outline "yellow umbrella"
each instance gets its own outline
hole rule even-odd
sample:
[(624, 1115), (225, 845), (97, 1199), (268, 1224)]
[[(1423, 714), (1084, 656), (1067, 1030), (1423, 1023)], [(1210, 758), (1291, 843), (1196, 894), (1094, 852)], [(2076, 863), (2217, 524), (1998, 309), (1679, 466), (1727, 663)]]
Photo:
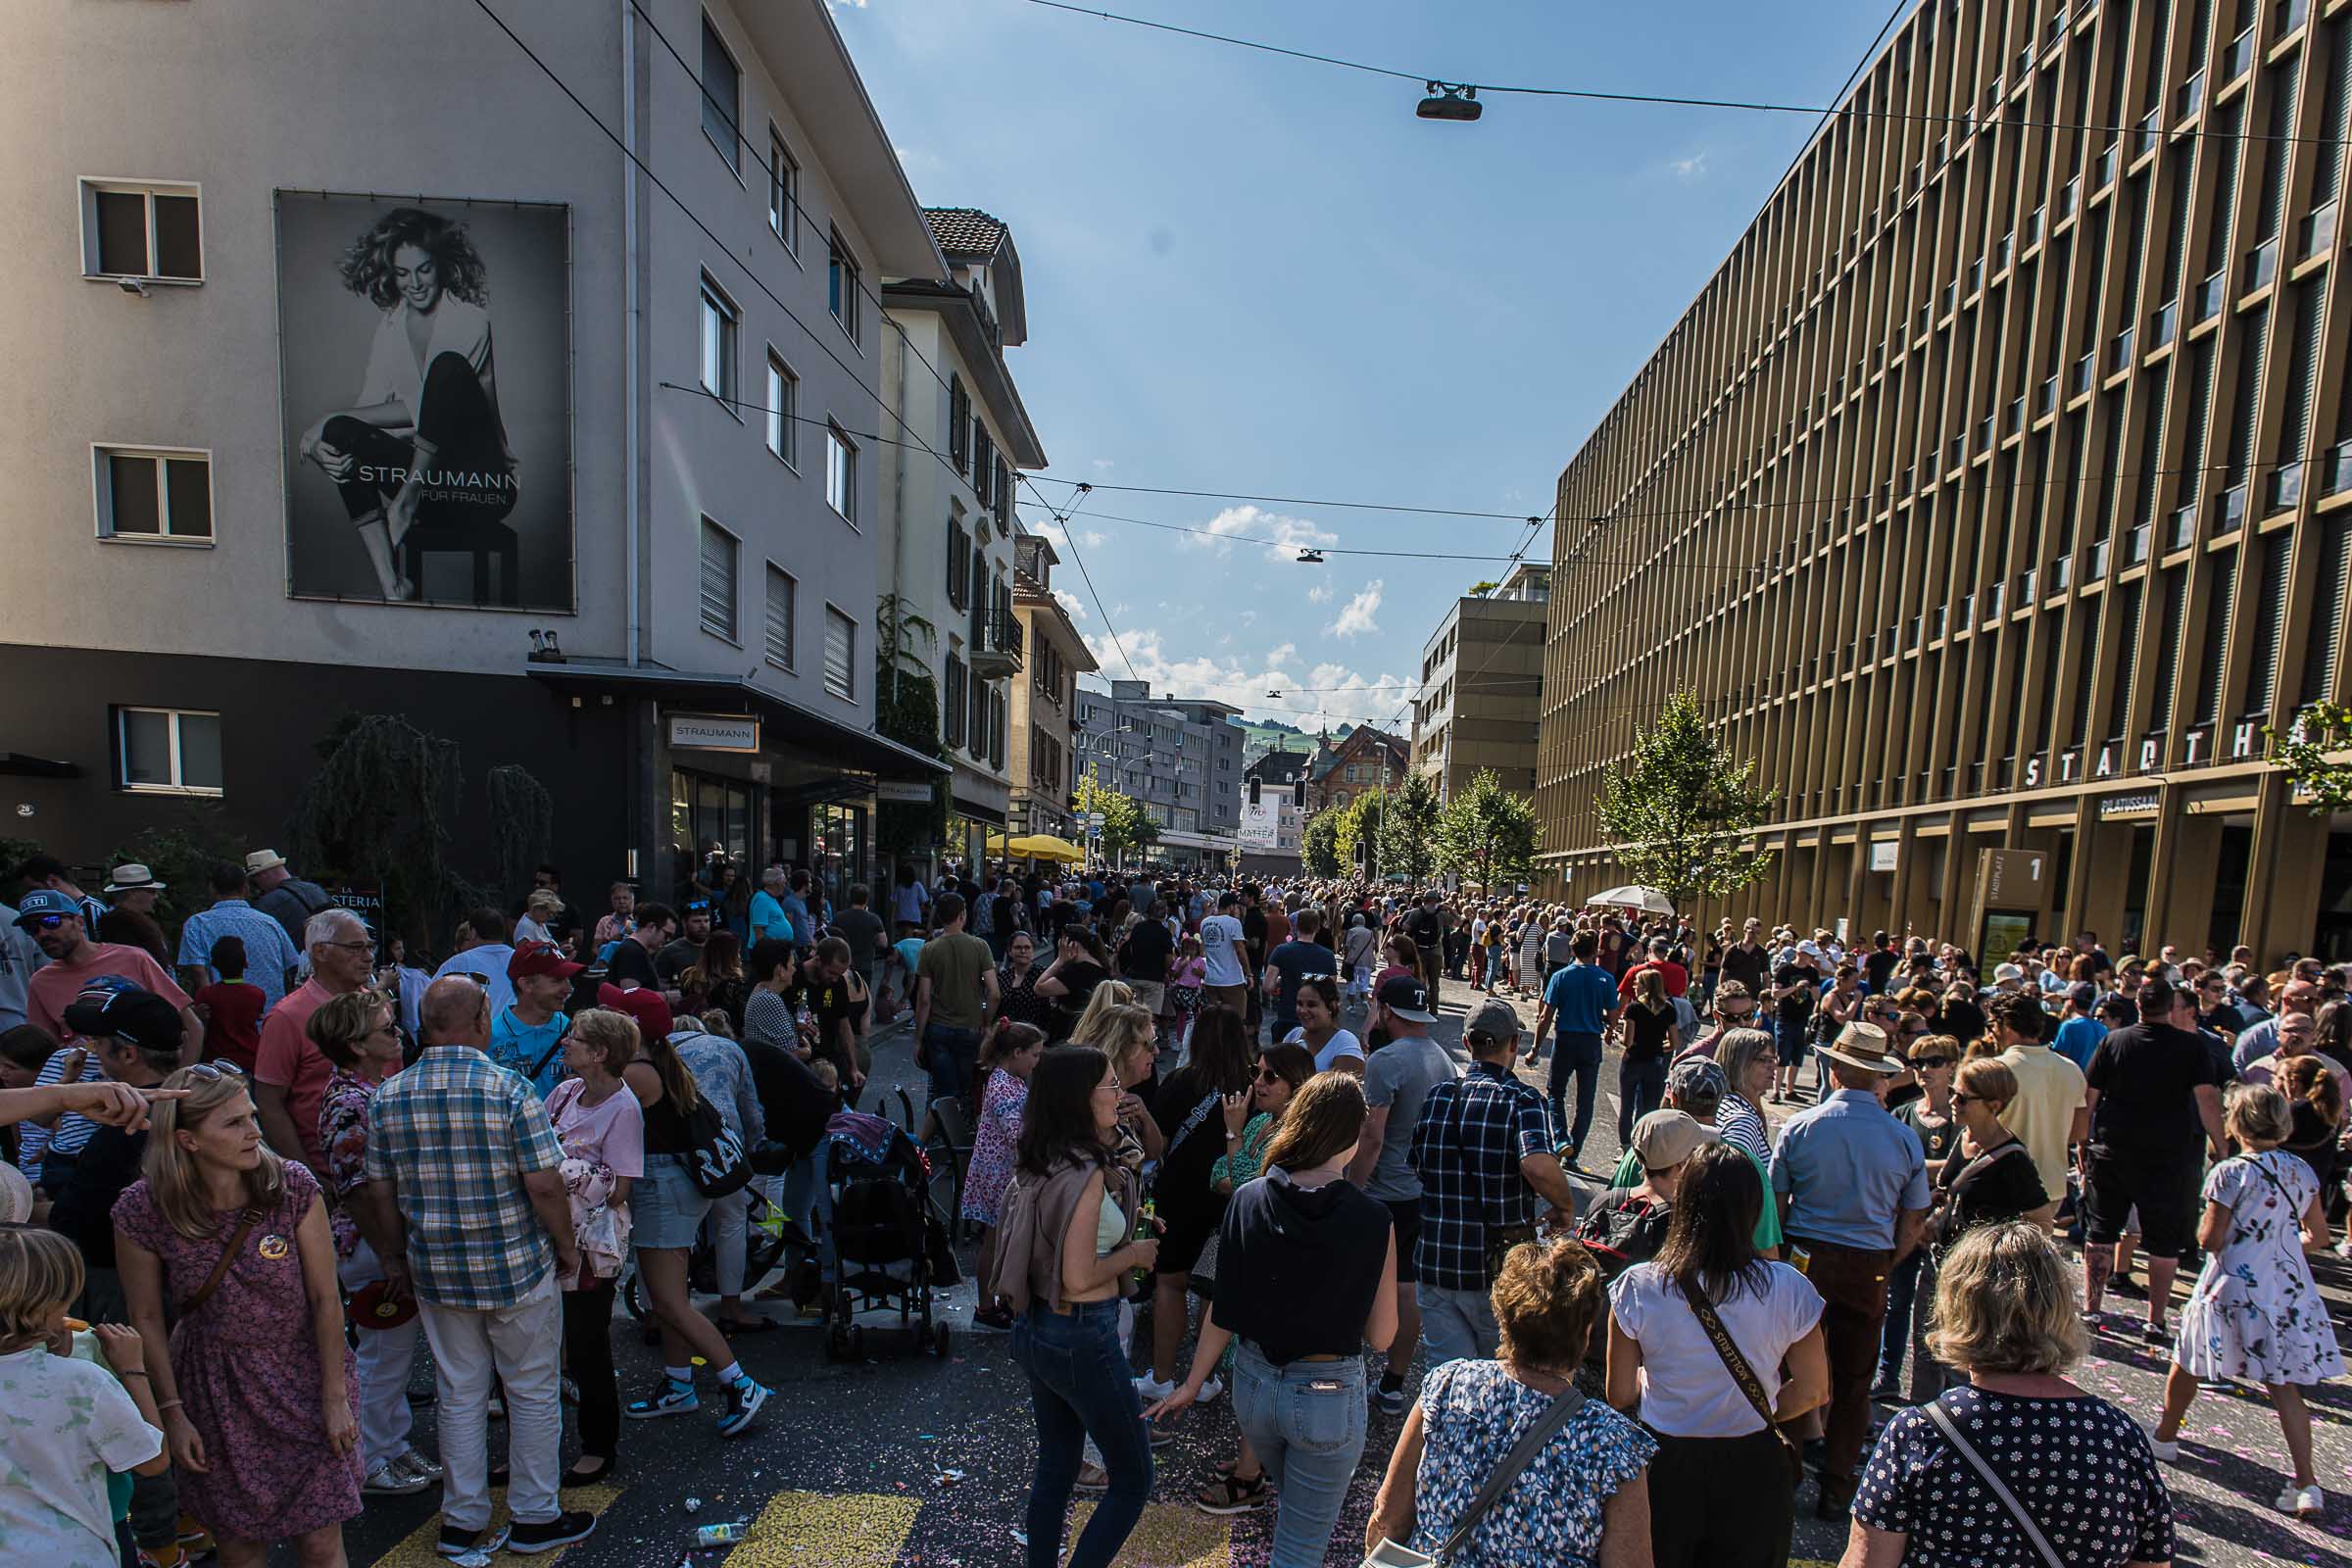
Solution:
[(1059, 861), (1065, 863), (1078, 863), (1084, 860), (1084, 852), (1067, 841), (1052, 834), (1034, 834), (1011, 840), (1007, 847), (1010, 854), (1017, 857)]

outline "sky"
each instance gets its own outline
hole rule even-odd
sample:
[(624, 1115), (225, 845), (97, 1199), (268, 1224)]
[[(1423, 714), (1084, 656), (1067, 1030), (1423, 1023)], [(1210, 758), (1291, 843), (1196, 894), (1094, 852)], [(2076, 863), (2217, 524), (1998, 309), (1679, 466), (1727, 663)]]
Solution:
[[(1308, 729), (1351, 719), (1402, 731), (1422, 651), (1454, 599), (1504, 570), (1526, 523), (1342, 509), (1333, 500), (1542, 515), (1578, 446), (1714, 271), (1813, 129), (1811, 117), (1490, 94), (1477, 124), (1419, 121), (1417, 84), (1134, 27), (1021, 0), (832, 0), (834, 16), (920, 201), (982, 208), (1008, 223), (1021, 259), (1030, 334), (1006, 357), (1051, 463), (1017, 498), (1026, 524), (1056, 539), (1055, 585), (1102, 674), (1149, 680), (1155, 695), (1215, 699)], [(1099, 0), (1125, 14), (1456, 80), (1825, 105), (1887, 20), (1889, 0), (1815, 0), (1790, 8), (1697, 0), (1674, 6), (1371, 0)], [(1061, 531), (1052, 519), (1083, 482), (1240, 493), (1232, 499), (1093, 491)], [(1439, 560), (1345, 556), (1346, 549), (1433, 553)], [(1299, 545), (1326, 549), (1326, 565), (1297, 564)], [(1548, 524), (1532, 556), (1549, 559)]]

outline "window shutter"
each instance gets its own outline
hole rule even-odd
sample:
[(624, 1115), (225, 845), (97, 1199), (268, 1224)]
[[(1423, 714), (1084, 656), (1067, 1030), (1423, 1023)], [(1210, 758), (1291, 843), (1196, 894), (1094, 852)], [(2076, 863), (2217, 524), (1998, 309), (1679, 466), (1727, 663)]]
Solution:
[(2243, 330), (2234, 402), (2231, 412), (2225, 480), (2230, 487), (2246, 481), (2251, 455), (2251, 442), (2260, 387), (2267, 318), (2267, 308), (2242, 317)]
[(2279, 664), (2285, 617), (2284, 610), (2291, 560), (2291, 533), (2283, 530), (2264, 537), (2262, 544), (2261, 584), (2255, 603), (2261, 608), (2259, 640), (2255, 647), (2253, 667), (2249, 675), (2244, 710), (2248, 714), (2270, 714)]
[(2278, 462), (2282, 465), (2307, 461), (2312, 434), (2311, 424), (2321, 348), (2321, 327), (2324, 312), (2317, 279), (2302, 284), (2295, 290), (2296, 334), (2289, 370), (2286, 408), (2280, 425)]
[(2270, 138), (2263, 150), (2265, 166), (2257, 242), (2278, 238), (2283, 217), (2285, 173), (2294, 146), (2294, 113), (2298, 74), (2292, 70), (2272, 74), (2277, 77), (2269, 128)]
[(2217, 337), (2210, 333), (2194, 345), (2191, 374), (2193, 378), (2188, 432), (2179, 463), (2182, 470), (2178, 493), (2185, 500), (2198, 497), (2205, 490), (2207, 450), (2216, 367), (2215, 348)]
[(2214, 133), (2205, 138), (2205, 146), (2218, 154), (2218, 171), (2213, 199), (2213, 224), (2209, 231), (2204, 270), (2208, 275), (2227, 267), (2230, 259), (2230, 248), (2240, 154), (2242, 122), (2245, 98), (2242, 94), (2217, 112), (2207, 109), (2208, 123), (2218, 121)]
[(736, 568), (738, 545), (733, 537), (706, 517), (702, 528), (700, 562), (700, 612), (703, 628), (722, 637), (733, 638), (736, 626)]
[(2352, 584), (2352, 519), (2340, 513), (2327, 520), (2323, 540), (2313, 622), (2307, 636), (2304, 664), (2298, 698), (2299, 706), (2330, 700), (2346, 618), (2346, 587)]
[(2141, 610), (2143, 582), (2135, 580), (2128, 584), (2120, 597), (2117, 624), (2119, 643), (2107, 728), (2107, 738), (2119, 741), (2125, 737), (2128, 715), (2136, 682), (2139, 652), (2138, 623)]
[(2183, 146), (2171, 154), (2173, 202), (2165, 267), (2165, 296), (2176, 301), (2180, 297), (2188, 235), (2188, 219), (2193, 188), (2194, 154), (2192, 146)]
[(947, 683), (943, 708), (946, 729), (946, 743), (952, 748), (960, 746), (963, 740), (965, 715), (964, 699), (964, 667), (957, 656), (950, 655), (946, 662)]
[(2341, 190), (2345, 145), (2348, 78), (2352, 78), (2352, 24), (2340, 20), (2328, 24), (2321, 128), (2322, 141), (2314, 148), (2318, 160), (2314, 173), (2312, 205), (2315, 209), (2336, 198)]
[(969, 465), (968, 398), (957, 373), (951, 372), (949, 389), (950, 400), (949, 424), (950, 456), (958, 475), (966, 474)]
[(2235, 576), (2240, 554), (2231, 552), (2214, 558), (2214, 569), (2206, 616), (2204, 641), (2199, 672), (2193, 723), (2201, 727), (2219, 722), (2224, 662), (2233, 625)]
[(996, 459), (994, 488), (994, 511), (1000, 526), (1007, 525), (1011, 499), (1010, 470), (1004, 460), (1001, 456)]

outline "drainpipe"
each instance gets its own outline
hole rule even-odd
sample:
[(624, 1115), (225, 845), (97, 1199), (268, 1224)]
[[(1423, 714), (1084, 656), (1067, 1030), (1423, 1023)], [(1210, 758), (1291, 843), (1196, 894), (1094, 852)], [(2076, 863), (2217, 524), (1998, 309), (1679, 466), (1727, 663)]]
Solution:
[(637, 20), (631, 0), (620, 0), (622, 42), (624, 179), (624, 474), (625, 494), (626, 662), (634, 669), (642, 661), (640, 559), (641, 540), (639, 421), (641, 416), (639, 177), (637, 163)]

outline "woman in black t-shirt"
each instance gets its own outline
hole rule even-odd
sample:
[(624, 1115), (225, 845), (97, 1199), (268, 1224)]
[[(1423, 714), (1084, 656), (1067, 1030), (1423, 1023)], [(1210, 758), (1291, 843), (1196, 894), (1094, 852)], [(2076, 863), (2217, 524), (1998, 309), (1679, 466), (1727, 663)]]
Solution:
[(1152, 1116), (1165, 1141), (1151, 1196), (1163, 1226), (1154, 1286), (1152, 1363), (1149, 1396), (1158, 1397), (1174, 1390), (1181, 1345), (1189, 1323), (1187, 1289), (1190, 1272), (1223, 1215), (1228, 1198), (1215, 1191), (1209, 1176), (1215, 1159), (1224, 1153), (1223, 1097), (1248, 1093), (1254, 1074), (1253, 1053), (1240, 1015), (1227, 1007), (1209, 1007), (1196, 1021), (1188, 1063), (1161, 1082), (1153, 1101)]
[(1936, 1396), (1950, 1380), (1927, 1350), (1927, 1335), (1931, 1326), (1934, 1269), (1969, 1230), (2022, 1218), (2048, 1200), (2036, 1167), (2026, 1146), (2000, 1123), (2000, 1115), (2019, 1094), (2018, 1080), (2007, 1065), (1992, 1057), (1979, 1057), (1960, 1064), (1950, 1104), (1963, 1134), (1934, 1184), (1928, 1245), (1929, 1259), (1911, 1315), (1916, 1365), (1910, 1396), (1915, 1402)]
[(1635, 996), (1621, 1014), (1625, 1030), (1619, 1076), (1619, 1137), (1621, 1147), (1630, 1147), (1633, 1124), (1643, 1114), (1662, 1104), (1667, 1059), (1672, 1050), (1677, 1013), (1665, 994), (1663, 973), (1654, 968), (1644, 968), (1635, 978)]
[(1775, 1037), (1781, 1064), (1780, 1100), (1795, 1099), (1797, 1071), (1807, 1054), (1810, 1043), (1810, 1022), (1816, 1000), (1816, 984), (1813, 971), (1792, 961), (1781, 963), (1773, 974), (1772, 1000), (1774, 1011)]
[(1108, 960), (1093, 931), (1076, 925), (1064, 928), (1057, 958), (1034, 984), (1035, 994), (1052, 1004), (1054, 1013), (1047, 1027), (1050, 1045), (1068, 1041), (1095, 989), (1108, 974)]

